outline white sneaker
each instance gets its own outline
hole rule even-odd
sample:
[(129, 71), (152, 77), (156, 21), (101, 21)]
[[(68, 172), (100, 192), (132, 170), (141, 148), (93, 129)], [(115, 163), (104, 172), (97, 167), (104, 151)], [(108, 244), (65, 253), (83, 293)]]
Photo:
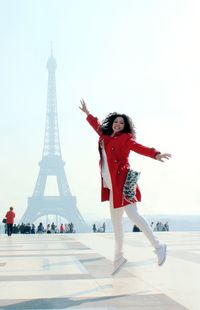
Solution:
[(114, 275), (120, 271), (123, 266), (127, 261), (127, 258), (126, 260), (123, 256), (121, 257), (117, 260), (114, 262), (114, 267), (112, 272), (111, 275)]
[(158, 260), (158, 265), (161, 266), (165, 263), (166, 259), (167, 251), (167, 245), (164, 243), (162, 243), (159, 248), (156, 249), (155, 252), (157, 254)]

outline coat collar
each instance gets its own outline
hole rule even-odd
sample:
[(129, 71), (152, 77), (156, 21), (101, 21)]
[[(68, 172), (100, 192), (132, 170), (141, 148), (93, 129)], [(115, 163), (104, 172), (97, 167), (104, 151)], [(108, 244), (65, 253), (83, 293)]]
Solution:
[(113, 135), (110, 136), (113, 137), (119, 136), (123, 134), (124, 133), (120, 131), (118, 132)]
[(114, 136), (109, 135), (111, 136), (107, 135), (101, 135), (99, 138), (99, 142), (101, 142), (103, 140), (109, 140), (111, 138), (115, 138), (120, 136), (124, 133), (121, 132), (117, 132), (117, 134), (116, 132)]

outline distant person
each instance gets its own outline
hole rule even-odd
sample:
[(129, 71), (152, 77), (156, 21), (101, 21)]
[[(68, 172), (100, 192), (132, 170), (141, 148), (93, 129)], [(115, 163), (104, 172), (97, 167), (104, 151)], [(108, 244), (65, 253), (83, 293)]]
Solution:
[(52, 225), (48, 224), (46, 229), (46, 233), (49, 234), (51, 233), (51, 226)]
[(7, 230), (7, 235), (10, 236), (12, 235), (13, 231), (13, 226), (14, 222), (15, 214), (13, 210), (13, 207), (10, 207), (8, 212), (7, 212), (5, 216), (6, 220)]
[(18, 226), (15, 224), (13, 226), (12, 233), (14, 234), (18, 234), (19, 232)]
[(105, 232), (106, 228), (106, 226), (105, 221), (102, 226), (103, 232)]
[(25, 232), (26, 234), (30, 234), (31, 232), (31, 224), (29, 223), (27, 223), (25, 228)]
[(65, 223), (64, 227), (65, 225), (65, 232), (68, 233), (69, 233), (69, 227), (68, 223)]
[[(115, 113), (111, 113), (100, 123), (98, 119), (91, 114), (88, 109), (84, 100), (81, 100), (81, 106), (79, 107), (87, 116), (87, 120), (99, 136), (99, 142), (98, 147), (100, 154), (101, 190), (101, 200), (104, 201), (110, 200), (110, 210), (115, 238), (115, 244), (114, 265), (112, 275), (118, 272), (127, 261), (123, 254), (123, 229), (122, 222), (123, 212), (125, 211), (131, 221), (137, 225), (143, 232), (154, 248), (158, 259), (158, 265), (162, 265), (165, 261), (166, 257), (166, 251), (167, 247), (165, 243), (161, 242), (154, 234), (148, 222), (138, 211), (136, 202), (141, 201), (141, 194), (137, 182), (138, 173), (130, 169), (130, 165), (128, 159), (130, 151), (152, 158), (158, 161), (164, 162), (164, 159), (168, 159), (172, 156), (167, 153), (161, 153), (155, 149), (141, 145), (136, 141), (135, 128), (130, 117), (124, 114)], [(127, 187), (124, 186), (126, 182)]]
[(93, 224), (92, 228), (94, 233), (97, 232), (96, 224)]
[(35, 225), (33, 223), (31, 226), (31, 234), (35, 234)]
[(73, 233), (74, 231), (74, 226), (72, 222), (70, 223), (69, 224), (69, 229), (70, 233)]
[(37, 228), (37, 233), (40, 233), (38, 234), (44, 233), (44, 227), (42, 223), (43, 222), (40, 222)]
[(139, 226), (133, 225), (133, 232), (140, 232), (140, 229), (137, 227)]
[(60, 233), (64, 233), (64, 225), (62, 223), (60, 226)]
[(167, 221), (164, 225), (164, 229), (165, 231), (169, 231), (169, 225)]
[(56, 231), (56, 227), (54, 223), (55, 222), (52, 222), (51, 227), (51, 233), (55, 233)]

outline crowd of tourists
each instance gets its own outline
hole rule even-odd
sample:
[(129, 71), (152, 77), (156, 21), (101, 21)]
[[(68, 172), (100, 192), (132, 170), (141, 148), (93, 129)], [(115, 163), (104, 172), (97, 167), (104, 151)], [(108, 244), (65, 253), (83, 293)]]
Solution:
[(154, 222), (151, 223), (151, 227), (152, 227), (154, 231), (169, 231), (169, 225), (167, 220), (165, 223), (160, 222), (162, 221), (157, 221), (154, 226)]
[(96, 227), (98, 226), (94, 223), (92, 226), (92, 229), (94, 233), (99, 232), (105, 232), (106, 228), (106, 226), (105, 222), (101, 225), (103, 226)]
[(9, 237), (13, 234), (30, 234), (41, 233), (39, 234), (46, 233), (75, 233), (74, 225), (72, 222), (70, 223), (63, 224), (57, 225), (53, 222), (45, 227), (41, 221), (37, 226), (35, 224), (27, 223), (15, 224), (14, 222), (15, 216), (15, 212), (13, 211), (13, 207), (10, 207), (5, 216), (2, 220), (2, 222), (4, 225), (5, 232)]
[[(47, 224), (45, 227), (41, 221), (38, 225), (28, 223), (26, 224), (22, 223), (17, 225), (15, 223), (12, 228), (12, 233), (15, 234), (34, 234), (39, 233), (37, 234), (48, 233), (75, 233), (74, 227), (73, 223), (63, 224), (62, 224), (59, 226), (55, 225), (53, 221), (51, 224)], [(5, 233), (8, 233), (7, 229), (7, 225), (5, 223)]]
[[(55, 223), (49, 224), (45, 227), (41, 221), (38, 225), (28, 223), (26, 224), (22, 223), (17, 225), (18, 224), (13, 224), (12, 231), (11, 235), (12, 234), (32, 234), (41, 233), (39, 234), (46, 233), (75, 233), (74, 227), (73, 223), (66, 224), (62, 224), (59, 226), (58, 226), (54, 224)], [(5, 233), (9, 234), (10, 236), (10, 232), (8, 230), (8, 226), (5, 222)]]

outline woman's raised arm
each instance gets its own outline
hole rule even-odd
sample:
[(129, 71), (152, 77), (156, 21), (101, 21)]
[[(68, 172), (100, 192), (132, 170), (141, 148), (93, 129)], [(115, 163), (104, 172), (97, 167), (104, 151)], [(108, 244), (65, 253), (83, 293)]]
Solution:
[(78, 107), (83, 111), (81, 112), (84, 112), (87, 116), (86, 120), (88, 121), (88, 122), (98, 134), (99, 135), (101, 135), (100, 124), (99, 120), (91, 114), (90, 113), (84, 100), (82, 100), (84, 99), (80, 100), (81, 104), (82, 105)]
[(87, 106), (84, 100), (82, 99), (80, 100), (81, 106), (78, 107), (88, 116), (90, 114), (88, 110)]

